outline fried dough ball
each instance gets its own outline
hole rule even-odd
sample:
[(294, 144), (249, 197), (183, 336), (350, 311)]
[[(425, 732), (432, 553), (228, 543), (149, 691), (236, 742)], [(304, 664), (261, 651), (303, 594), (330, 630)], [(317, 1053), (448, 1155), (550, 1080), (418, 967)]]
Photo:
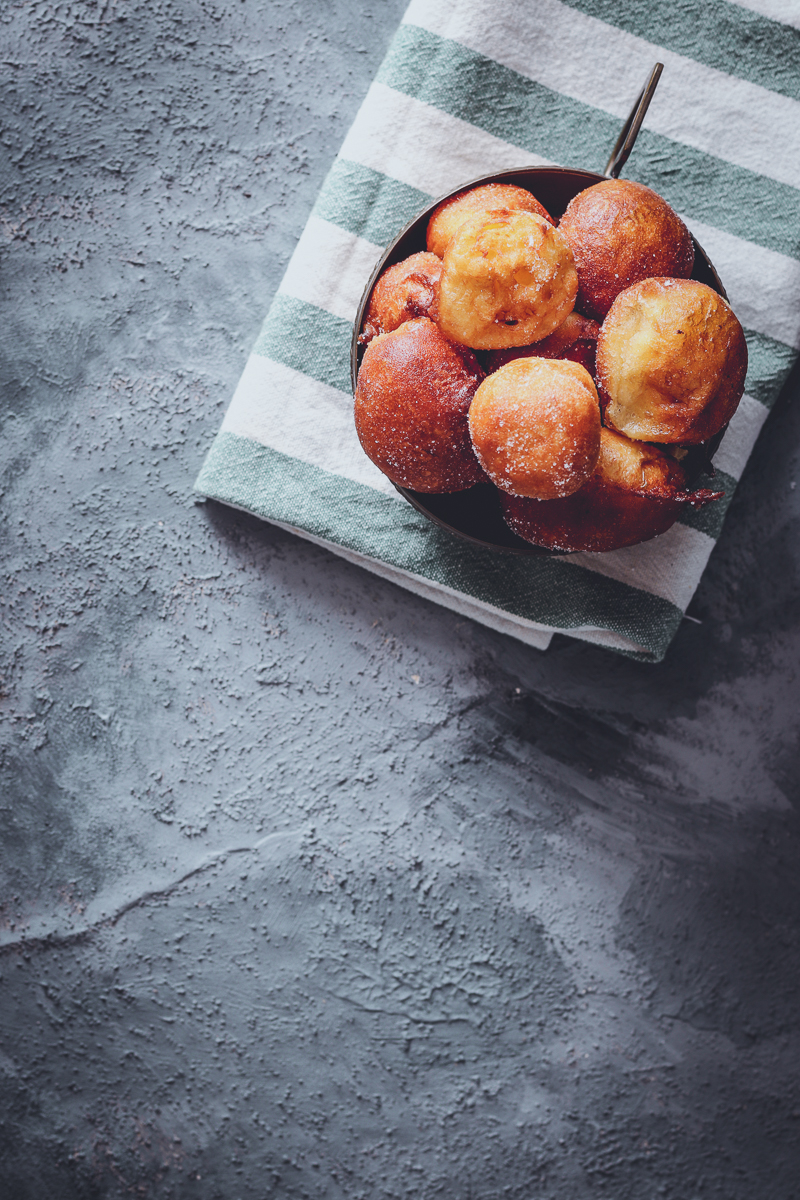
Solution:
[(371, 294), (359, 343), (366, 344), (379, 333), (390, 332), (405, 322), (416, 317), (427, 316), (436, 322), (438, 315), (438, 284), (442, 269), (442, 261), (435, 254), (420, 252), (390, 267), (380, 276)]
[(601, 423), (598, 396), (590, 376), (583, 367), (569, 361), (522, 358), (509, 363), (483, 381), (476, 393), (469, 411), (469, 428), (475, 453), (491, 480), (500, 488), (515, 495), (547, 500), (567, 496), (579, 489), (596, 467), (599, 451)]
[(419, 492), (443, 493), (460, 491), (486, 479), (472, 449), (466, 417), (474, 394), (484, 376), (472, 352), (447, 340), (433, 322), (423, 317), (406, 322), (396, 330), (378, 335), (367, 346), (358, 376), (355, 398), (355, 424), (365, 454), (396, 484)]
[(677, 460), (653, 445), (634, 441), (606, 427), (601, 436), (601, 452), (598, 462), (597, 473), (607, 485), (614, 485), (629, 491), (672, 496), (676, 490), (681, 491), (685, 486), (685, 473)]
[(519, 210), (467, 216), (454, 234), (445, 251), (439, 294), (439, 325), (445, 335), (465, 346), (481, 349), (526, 345), (552, 334), (573, 308), (577, 289), (577, 275), (569, 247), (557, 230), (539, 215)]
[(529, 346), (517, 347), (488, 351), (484, 357), (484, 364), (488, 375), (507, 363), (522, 357), (535, 357), (553, 359), (566, 359), (580, 363), (592, 376), (594, 372), (596, 343), (600, 327), (597, 322), (572, 311), (554, 332), (541, 341)]
[(490, 183), (463, 192), (442, 202), (434, 211), (429, 221), (427, 231), (427, 249), (442, 258), (449, 241), (466, 216), (478, 213), (485, 214), (498, 209), (509, 210), (519, 209), (536, 213), (546, 219), (550, 224), (554, 224), (552, 217), (528, 190), (512, 184)]
[(697, 281), (656, 278), (641, 281), (618, 295), (601, 329), (597, 349), (597, 378), (604, 406), (605, 423), (633, 439), (693, 446), (706, 441), (725, 425), (734, 412), (743, 393), (747, 364), (747, 347), (742, 327), (727, 303), (713, 289)]
[(602, 321), (620, 291), (645, 278), (654, 277), (688, 278), (693, 271), (694, 247), (689, 231), (668, 203), (651, 189), (632, 181), (610, 179), (586, 189), (572, 199), (559, 223), (559, 230), (569, 243), (575, 259), (579, 281), (578, 308)]
[(671, 527), (687, 504), (699, 507), (724, 494), (704, 489), (691, 492), (684, 491), (685, 479), (682, 468), (670, 457), (655, 447), (635, 442), (604, 427), (601, 432), (599, 460), (595, 471), (582, 488), (564, 499), (537, 501), (500, 494), (505, 521), (517, 535), (539, 546), (562, 551), (603, 552), (639, 543), (664, 532)]

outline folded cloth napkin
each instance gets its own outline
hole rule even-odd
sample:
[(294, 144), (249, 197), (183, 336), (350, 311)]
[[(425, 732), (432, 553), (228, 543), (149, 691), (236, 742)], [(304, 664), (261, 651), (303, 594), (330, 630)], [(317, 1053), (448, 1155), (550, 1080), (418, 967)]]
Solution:
[[(662, 658), (694, 593), (750, 450), (800, 346), (800, 252), (797, 210), (800, 181), (800, 16), (790, 0), (709, 0), (677, 7), (669, 0), (413, 0), (319, 195), (195, 488), (205, 495), (257, 514), (444, 606), (543, 649), (555, 630), (653, 661)], [(430, 200), (482, 174), (520, 166), (559, 165), (602, 171), (623, 121), (656, 60), (666, 64), (662, 80), (624, 174), (657, 190), (677, 209), (714, 264), (747, 334), (750, 362), (745, 395), (715, 458), (715, 488), (725, 488), (725, 499), (686, 516), (667, 533), (640, 545), (608, 553), (521, 557), (486, 552), (443, 531), (413, 510), (362, 452), (353, 425), (349, 356), (353, 318), (366, 281), (387, 242)]]

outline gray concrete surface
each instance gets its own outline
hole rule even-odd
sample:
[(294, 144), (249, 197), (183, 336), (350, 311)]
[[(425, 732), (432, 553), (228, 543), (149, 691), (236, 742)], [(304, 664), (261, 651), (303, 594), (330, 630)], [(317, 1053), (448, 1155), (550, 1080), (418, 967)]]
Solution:
[(798, 775), (798, 406), (787, 397), (763, 432), (690, 613), (665, 664), (646, 667), (561, 638), (541, 655), (410, 596), (289, 535), (192, 496), (191, 485), (320, 183), (403, 11), (402, 0), (369, 5), (184, 0), (12, 1), (3, 6), (2, 353), (3, 408), (0, 741), (3, 774), (0, 993), (0, 1192), (5, 1200), (365, 1198), (783, 1200), (800, 1195)]

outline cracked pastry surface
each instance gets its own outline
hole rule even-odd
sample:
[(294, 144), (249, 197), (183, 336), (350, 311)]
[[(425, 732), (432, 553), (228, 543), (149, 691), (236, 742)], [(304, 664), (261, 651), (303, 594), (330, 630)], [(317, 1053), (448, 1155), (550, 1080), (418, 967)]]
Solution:
[(579, 281), (570, 248), (557, 230), (538, 214), (517, 210), (472, 215), (463, 221), (446, 247), (439, 289), (439, 324), (445, 335), (463, 345), (481, 350), (525, 345), (542, 340), (560, 326), (574, 306)]
[(427, 316), (436, 321), (438, 314), (438, 284), (442, 269), (442, 260), (433, 253), (419, 252), (388, 268), (378, 279), (371, 294), (359, 343), (366, 344), (379, 333), (389, 332), (399, 327), (404, 322), (417, 317)]
[(519, 209), (535, 213), (546, 219), (550, 224), (554, 224), (552, 217), (529, 190), (512, 184), (492, 183), (470, 189), (442, 202), (434, 211), (428, 223), (427, 232), (427, 249), (442, 258), (448, 243), (465, 218), (477, 214), (485, 214), (498, 209), (509, 210)]
[(747, 364), (747, 347), (742, 327), (727, 302), (709, 286), (694, 280), (650, 278), (633, 285), (618, 296), (601, 328), (597, 346), (596, 372), (606, 424), (633, 439), (664, 443), (694, 445), (708, 440), (729, 421), (743, 393)]

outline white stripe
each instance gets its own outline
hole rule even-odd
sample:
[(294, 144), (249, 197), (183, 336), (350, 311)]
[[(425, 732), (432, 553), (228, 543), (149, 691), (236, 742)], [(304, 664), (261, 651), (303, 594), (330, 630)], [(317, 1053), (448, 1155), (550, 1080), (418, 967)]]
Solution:
[(669, 601), (684, 611), (693, 595), (714, 544), (714, 539), (701, 531), (676, 523), (664, 534), (634, 546), (598, 554), (575, 553), (564, 557), (563, 561), (601, 574)]
[(353, 322), (366, 283), (382, 252), (382, 248), (356, 236), (339, 227), (312, 215), (308, 221), (290, 261), (280, 287), (280, 292), (312, 304), (348, 321)]
[[(537, 649), (546, 650), (554, 631), (551, 627), (518, 617), (419, 575), (391, 565), (315, 536), (300, 528), (281, 522), (272, 522), (389, 581), (425, 599), (443, 606), (457, 614), (467, 617), (499, 632), (513, 637)], [(632, 648), (642, 649), (628, 642)]]
[[(311, 216), (290, 263), (280, 289), (284, 293), (322, 308), (346, 320), (353, 320), (366, 281), (381, 252), (381, 248), (326, 221)], [(765, 406), (745, 393), (714, 459), (717, 467), (738, 480), (768, 413)], [(736, 266), (735, 258), (732, 263), (726, 260), (725, 266)]]
[(781, 23), (800, 29), (800, 3), (796, 0), (728, 0), (733, 4), (752, 11)]
[(591, 626), (549, 626), (520, 617), (413, 572), (392, 566), (346, 547), (311, 534), (306, 530), (288, 523), (267, 518), (272, 523), (341, 557), (423, 598), (540, 650), (547, 649), (554, 632), (561, 632), (593, 644), (636, 652), (645, 651), (644, 645), (610, 631)]
[(456, 0), (412, 0), (403, 21), (460, 43), (557, 92), (624, 119), (656, 61), (665, 63), (664, 73), (646, 119), (647, 128), (672, 139), (794, 187), (800, 187), (800, 102), (689, 59), (554, 0), (536, 0), (536, 4), (521, 4), (516, 0), (495, 0), (490, 4), (463, 4)]
[(722, 230), (706, 225), (684, 215), (684, 219), (714, 265), (727, 292), (731, 305), (743, 325), (793, 347), (800, 347), (800, 262), (779, 253), (754, 244)]
[[(399, 505), (405, 502), (363, 452), (353, 424), (353, 405), (343, 393), (280, 363), (253, 353), (249, 359), (222, 424), (222, 431), (256, 442), (396, 499)], [(706, 561), (699, 565), (697, 547), (690, 543), (695, 530), (681, 527), (677, 545), (674, 536), (675, 527), (661, 537), (626, 550), (600, 554), (570, 554), (562, 562), (580, 565), (683, 606), (689, 603)], [(492, 628), (507, 633), (519, 621), (524, 628), (546, 630), (549, 626), (528, 622), (479, 601), (467, 601), (493, 613)], [(600, 638), (604, 644), (617, 644), (614, 636), (588, 627), (567, 631), (578, 637), (584, 632), (590, 642)], [(436, 588), (453, 599), (462, 594), (426, 580), (426, 587)], [(484, 619), (464, 608), (464, 613), (478, 620)], [(702, 535), (697, 535), (711, 546), (715, 543)], [(389, 567), (382, 573), (390, 578)], [(398, 569), (398, 576), (409, 574)]]
[[(342, 149), (342, 156), (437, 196), (478, 176), (513, 167), (551, 165), (437, 109), (379, 84), (373, 84)], [(727, 291), (734, 309), (744, 325), (792, 346), (800, 346), (800, 265), (799, 261), (698, 221), (683, 217), (713, 262)]]
[(713, 459), (713, 466), (739, 480), (760, 431), (768, 415), (767, 407), (745, 393), (732, 419), (724, 437)]
[(220, 429), (257, 441), (264, 445), (402, 501), (390, 482), (364, 454), (355, 431), (352, 399), (338, 389), (328, 386), (271, 359), (253, 354), (249, 359)]
[(551, 164), (523, 149), (516, 147), (432, 106), (404, 95), (380, 83), (373, 83), (341, 148), (340, 156), (387, 175), (433, 196), (438, 196), (478, 176), (508, 169)]

